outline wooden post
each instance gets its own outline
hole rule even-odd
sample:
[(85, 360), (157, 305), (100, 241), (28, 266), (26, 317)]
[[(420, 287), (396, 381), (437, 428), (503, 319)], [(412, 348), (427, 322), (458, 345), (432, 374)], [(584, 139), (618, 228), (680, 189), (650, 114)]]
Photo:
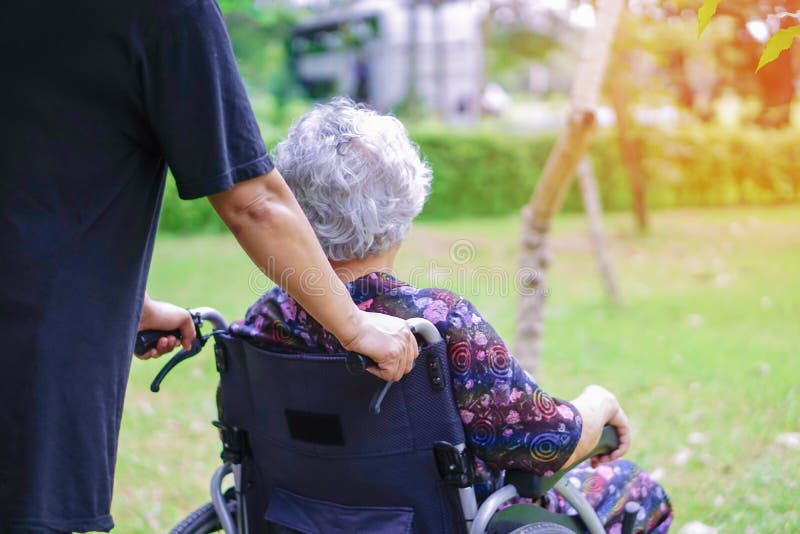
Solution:
[(621, 300), (616, 276), (610, 254), (606, 245), (603, 233), (602, 214), (602, 205), (592, 166), (591, 157), (587, 154), (579, 163), (577, 171), (585, 209), (589, 223), (590, 238), (606, 288), (610, 301), (617, 306), (621, 304)]
[(617, 119), (616, 124), (617, 135), (622, 157), (622, 162), (628, 176), (632, 197), (632, 203), (637, 227), (640, 232), (646, 232), (648, 228), (648, 221), (646, 203), (646, 189), (644, 173), (641, 161), (641, 151), (636, 141), (633, 137), (632, 128), (633, 121), (628, 107), (630, 99), (629, 91), (623, 86), (624, 82), (616, 81), (610, 84), (609, 92), (612, 105)]
[(566, 127), (561, 133), (550, 155), (529, 203), (522, 211), (523, 223), (520, 250), (519, 301), (515, 353), (518, 358), (522, 358), (527, 367), (535, 369), (540, 351), (543, 328), (543, 310), (547, 291), (546, 274), (550, 259), (547, 237), (552, 219), (560, 209), (579, 162), (590, 144), (595, 128), (595, 109), (602, 82), (608, 63), (611, 46), (618, 21), (625, 4), (624, 0), (599, 0), (595, 27), (586, 36), (572, 89), (571, 108)]

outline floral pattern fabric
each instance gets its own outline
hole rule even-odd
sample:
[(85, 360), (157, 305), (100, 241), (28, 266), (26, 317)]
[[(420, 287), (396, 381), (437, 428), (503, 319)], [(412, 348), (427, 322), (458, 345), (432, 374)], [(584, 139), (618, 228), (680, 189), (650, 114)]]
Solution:
[[(669, 499), (662, 487), (644, 471), (630, 461), (621, 459), (610, 463), (601, 465), (594, 469), (586, 462), (571, 470), (567, 476), (567, 481), (581, 491), (595, 510), (601, 522), (610, 534), (620, 534), (625, 504), (630, 501), (635, 501), (641, 506), (635, 525), (635, 532), (665, 534), (671, 526), (673, 515)], [(578, 514), (574, 508), (559, 494), (554, 490), (550, 490), (544, 499), (546, 508), (553, 512), (574, 515)]]
[[(560, 469), (573, 452), (581, 436), (582, 420), (576, 409), (569, 403), (549, 396), (516, 361), (501, 338), (470, 302), (447, 290), (415, 288), (385, 273), (373, 273), (346, 284), (354, 301), (362, 310), (387, 314), (405, 319), (421, 316), (434, 324), (446, 341), (455, 400), (465, 429), (467, 444), (479, 459), (476, 471), (479, 490), (492, 491), (496, 473), (504, 469), (523, 470), (546, 476)], [(244, 319), (231, 325), (232, 333), (263, 345), (279, 344), (296, 349), (338, 352), (343, 350), (337, 339), (323, 328), (280, 288), (276, 287), (265, 294), (249, 309)], [(624, 483), (606, 484), (606, 497), (591, 504), (601, 507), (608, 501), (619, 497)], [(551, 508), (567, 510), (554, 493), (547, 498)], [(615, 462), (613, 469), (625, 469), (625, 477), (633, 479), (637, 475)], [(571, 472), (577, 477), (584, 477), (584, 470)], [(599, 481), (586, 472), (587, 480)], [(609, 519), (622, 521), (614, 515), (609, 513)]]

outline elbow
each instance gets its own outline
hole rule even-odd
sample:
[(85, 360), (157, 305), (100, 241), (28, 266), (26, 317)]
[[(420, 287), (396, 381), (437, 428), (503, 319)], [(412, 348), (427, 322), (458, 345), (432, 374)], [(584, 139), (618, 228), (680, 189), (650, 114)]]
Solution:
[(226, 224), (235, 236), (239, 236), (251, 229), (260, 229), (274, 231), (279, 230), (290, 216), (290, 211), (280, 199), (263, 194), (254, 198), (246, 204), (232, 210), (224, 217)]
[(291, 225), (293, 196), (277, 171), (263, 176), (237, 184), (228, 191), (209, 198), (214, 208), (234, 235), (238, 237), (252, 229), (259, 229), (280, 230), (286, 226)]

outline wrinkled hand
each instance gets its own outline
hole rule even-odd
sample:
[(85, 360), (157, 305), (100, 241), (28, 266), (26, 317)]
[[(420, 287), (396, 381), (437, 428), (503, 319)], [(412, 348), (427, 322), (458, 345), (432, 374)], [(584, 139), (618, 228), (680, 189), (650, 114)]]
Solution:
[(155, 348), (142, 355), (137, 357), (144, 360), (160, 356), (171, 351), (179, 345), (188, 350), (191, 346), (196, 336), (196, 330), (191, 316), (187, 310), (166, 302), (154, 301), (146, 294), (138, 330), (162, 330), (167, 331), (179, 329), (181, 333), (181, 340), (172, 335), (160, 337)]
[(631, 432), (628, 419), (624, 411), (617, 401), (616, 397), (613, 397), (616, 410), (607, 423), (616, 428), (619, 440), (619, 444), (618, 448), (608, 454), (598, 456), (591, 458), (591, 466), (596, 468), (599, 464), (610, 462), (620, 458), (627, 452), (631, 444)]
[(368, 357), (376, 363), (376, 367), (369, 367), (368, 371), (386, 381), (396, 381), (412, 370), (414, 361), (418, 355), (419, 349), (415, 338), (404, 320), (383, 314), (359, 311), (357, 316), (358, 326), (357, 333), (349, 342), (343, 343), (345, 349)]

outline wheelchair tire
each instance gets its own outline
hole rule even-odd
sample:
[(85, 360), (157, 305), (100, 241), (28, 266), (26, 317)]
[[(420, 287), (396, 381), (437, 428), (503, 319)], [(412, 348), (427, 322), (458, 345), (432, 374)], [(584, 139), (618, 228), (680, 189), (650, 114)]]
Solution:
[(574, 534), (576, 532), (562, 525), (555, 523), (546, 522), (544, 523), (535, 523), (523, 526), (513, 530), (508, 534)]
[[(186, 517), (170, 531), (170, 534), (206, 534), (223, 531), (213, 504), (209, 502), (194, 511)], [(236, 518), (237, 506), (233, 496), (226, 492), (226, 505), (230, 513)]]

